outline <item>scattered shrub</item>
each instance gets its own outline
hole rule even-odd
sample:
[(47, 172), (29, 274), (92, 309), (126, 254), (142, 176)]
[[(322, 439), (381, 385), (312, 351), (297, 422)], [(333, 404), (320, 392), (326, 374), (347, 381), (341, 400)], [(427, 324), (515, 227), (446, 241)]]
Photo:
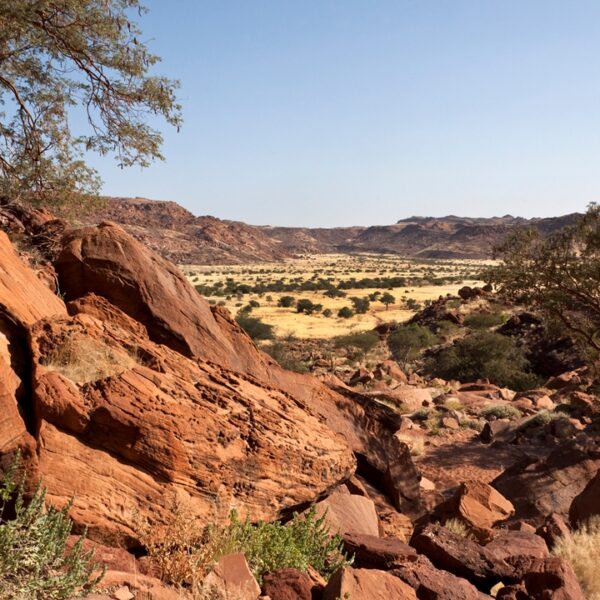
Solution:
[(288, 370), (300, 373), (305, 373), (309, 370), (306, 363), (295, 357), (289, 350), (284, 343), (278, 342), (262, 348), (268, 354), (282, 367)]
[(555, 412), (546, 410), (542, 410), (529, 419), (528, 419), (520, 426), (524, 429), (543, 426), (549, 424), (551, 421), (564, 418), (568, 418), (568, 415), (562, 412)]
[(331, 317), (332, 315), (332, 310), (328, 308), (324, 310), (323, 309), (322, 315), (327, 318)]
[(426, 327), (413, 323), (399, 328), (388, 336), (388, 345), (394, 359), (400, 362), (408, 362), (416, 359), (423, 349), (433, 346), (437, 341), (437, 337)]
[(278, 302), (278, 306), (281, 307), (288, 308), (294, 306), (296, 302), (296, 299), (292, 296), (287, 295), (279, 298)]
[(344, 318), (346, 319), (351, 318), (355, 315), (354, 314), (353, 310), (349, 307), (345, 306), (338, 310), (337, 316), (340, 318)]
[(425, 370), (428, 375), (445, 379), (456, 379), (460, 381), (473, 381), (484, 378), (497, 385), (508, 387), (515, 390), (526, 390), (536, 386), (539, 382), (538, 376), (530, 372), (530, 364), (522, 349), (518, 347), (514, 339), (489, 331), (477, 331), (459, 340), (451, 347), (443, 350), (427, 361), (425, 365)]
[(486, 407), (480, 412), (480, 416), (487, 420), (498, 419), (506, 419), (515, 420), (522, 417), (521, 411), (515, 407), (510, 405), (494, 405)]
[(239, 313), (236, 317), (236, 321), (253, 340), (269, 340), (274, 338), (273, 326), (263, 322), (258, 318), (250, 317), (243, 313)]
[(83, 535), (67, 553), (66, 546), (73, 525), (67, 514), (71, 507), (70, 503), (60, 510), (51, 506), (45, 507), (46, 491), (38, 486), (30, 501), (25, 501), (22, 484), (18, 483), (19, 457), (5, 475), (0, 487), (0, 515), (8, 514), (7, 505), (14, 506), (12, 520), (0, 519), (0, 588), (3, 598), (35, 600), (62, 600), (73, 597), (81, 588), (92, 589), (98, 584), (104, 573), (93, 560), (93, 551), (83, 552)]
[(332, 536), (325, 522), (325, 516), (317, 517), (314, 507), (301, 516), (296, 514), (288, 524), (260, 522), (254, 525), (247, 519), (242, 521), (233, 510), (226, 525), (195, 526), (194, 518), (180, 507), (175, 507), (170, 523), (162, 527), (152, 526), (148, 523), (138, 524), (138, 534), (149, 555), (150, 559), (157, 567), (163, 580), (173, 584), (191, 586), (194, 591), (202, 590), (202, 580), (222, 555), (238, 552), (243, 552), (254, 575), (261, 584), (263, 574), (286, 568), (292, 568), (302, 571), (312, 568), (328, 579), (335, 571), (351, 562), (344, 553), (341, 537), (337, 535)]
[(569, 536), (559, 538), (552, 549), (553, 554), (570, 562), (587, 600), (600, 600), (600, 578), (598, 574), (598, 566), (600, 562), (600, 517), (596, 516), (583, 524)]
[(357, 297), (353, 297), (350, 299), (352, 303), (354, 308), (354, 312), (357, 314), (364, 314), (368, 312), (370, 304), (368, 297), (361, 298)]
[(498, 326), (505, 322), (506, 318), (504, 314), (500, 313), (471, 313), (465, 317), (464, 324), (468, 327), (474, 329), (487, 329)]
[(296, 309), (298, 313), (304, 313), (310, 315), (316, 312), (319, 312), (323, 309), (322, 304), (314, 304), (311, 300), (307, 299), (300, 299), (296, 304)]
[(379, 335), (374, 331), (368, 331), (364, 332), (358, 332), (338, 337), (334, 339), (334, 348), (351, 347), (356, 349), (364, 356), (376, 346), (379, 341)]

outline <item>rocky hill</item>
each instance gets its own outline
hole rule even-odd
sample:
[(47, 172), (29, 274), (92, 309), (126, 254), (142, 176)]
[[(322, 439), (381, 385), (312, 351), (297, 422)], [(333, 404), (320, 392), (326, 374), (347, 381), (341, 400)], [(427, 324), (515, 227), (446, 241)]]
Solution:
[(269, 237), (259, 228), (239, 222), (222, 220), (209, 216), (196, 216), (173, 201), (159, 201), (136, 198), (108, 198), (103, 208), (86, 219), (83, 224), (95, 224), (107, 220), (120, 224), (130, 233), (147, 246), (177, 264), (232, 264), (281, 260), (290, 253), (280, 250), (280, 245)]
[(424, 258), (490, 258), (494, 249), (515, 227), (525, 225), (535, 227), (546, 235), (574, 222), (578, 215), (572, 214), (560, 217), (530, 220), (509, 216), (495, 218), (431, 217), (411, 217), (390, 225), (363, 227), (318, 228), (254, 226), (235, 221), (228, 221), (209, 216), (195, 216), (175, 202), (124, 198), (108, 198), (105, 207), (85, 224), (96, 224), (106, 219), (120, 224), (130, 233), (166, 258), (180, 264), (233, 264), (274, 261), (300, 254), (371, 252), (400, 254), (407, 257)]

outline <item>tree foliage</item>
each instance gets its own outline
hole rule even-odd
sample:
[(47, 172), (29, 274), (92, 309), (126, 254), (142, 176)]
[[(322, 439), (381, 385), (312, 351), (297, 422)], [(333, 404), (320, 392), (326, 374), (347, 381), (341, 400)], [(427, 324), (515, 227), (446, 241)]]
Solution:
[[(179, 127), (181, 120), (180, 108), (175, 97), (177, 82), (149, 73), (160, 58), (150, 52), (141, 39), (141, 31), (131, 15), (141, 15), (146, 11), (138, 0), (12, 0), (2, 2), (0, 13), (0, 196), (37, 203), (42, 202), (59, 206), (96, 193), (100, 186), (97, 174), (83, 160), (85, 152), (113, 154), (121, 167), (137, 165), (145, 167), (154, 159), (160, 159), (161, 134), (147, 123), (157, 117), (163, 118), (171, 125)], [(74, 132), (71, 127), (76, 108), (81, 109), (84, 117), (81, 131)]]
[(457, 341), (453, 346), (444, 349), (426, 361), (425, 370), (429, 375), (449, 380), (455, 379), (464, 382), (471, 382), (480, 379), (487, 379), (494, 384), (520, 391), (532, 388), (540, 383), (538, 377), (531, 372), (531, 367), (522, 349), (518, 347), (514, 339), (491, 331), (481, 330), (473, 333)]
[(510, 237), (499, 250), (503, 262), (488, 272), (488, 278), (500, 291), (508, 296), (521, 301), (545, 313), (551, 321), (558, 324), (578, 340), (582, 346), (596, 358), (600, 355), (600, 205), (591, 205), (585, 215), (575, 224), (543, 239), (535, 230), (520, 230)]

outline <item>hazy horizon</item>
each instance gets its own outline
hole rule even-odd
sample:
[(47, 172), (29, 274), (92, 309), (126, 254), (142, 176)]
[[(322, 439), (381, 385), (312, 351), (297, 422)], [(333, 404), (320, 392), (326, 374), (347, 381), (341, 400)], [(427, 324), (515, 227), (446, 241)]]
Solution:
[(164, 128), (166, 162), (152, 165), (148, 170), (120, 170), (107, 158), (89, 157), (105, 181), (103, 194), (174, 199), (194, 213), (255, 224), (322, 227), (387, 224), (415, 214), (545, 217), (584, 211), (588, 203), (600, 199), (600, 122), (598, 62), (600, 42), (595, 25), (600, 17), (600, 4), (589, 1), (476, 3), (465, 0), (447, 3), (328, 1), (312, 5), (266, 1), (259, 3), (180, 0), (176, 6), (148, 0), (149, 13), (142, 21), (145, 40), (164, 59), (157, 70), (180, 80), (185, 123), (179, 134)]

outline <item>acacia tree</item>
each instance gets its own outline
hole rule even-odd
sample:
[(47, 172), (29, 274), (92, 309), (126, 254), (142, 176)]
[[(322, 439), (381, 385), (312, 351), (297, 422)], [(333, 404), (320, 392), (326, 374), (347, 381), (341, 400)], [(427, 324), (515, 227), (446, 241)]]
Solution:
[[(35, 203), (42, 202), (57, 206), (96, 194), (100, 187), (97, 173), (83, 162), (84, 152), (89, 151), (114, 155), (121, 167), (137, 166), (146, 167), (154, 159), (160, 159), (161, 134), (147, 123), (157, 115), (178, 128), (181, 122), (180, 108), (175, 96), (177, 82), (149, 73), (159, 60), (141, 41), (141, 31), (132, 17), (141, 15), (146, 11), (138, 0), (3, 0), (0, 4), (0, 196)], [(82, 110), (85, 124), (80, 132), (71, 131), (71, 118), (77, 109)]]
[(488, 272), (488, 279), (498, 287), (499, 291), (511, 297), (522, 301), (541, 311), (575, 338), (595, 358), (600, 357), (600, 206), (592, 204), (585, 215), (574, 224), (546, 238), (533, 230), (519, 230), (507, 240), (499, 250), (502, 262)]

